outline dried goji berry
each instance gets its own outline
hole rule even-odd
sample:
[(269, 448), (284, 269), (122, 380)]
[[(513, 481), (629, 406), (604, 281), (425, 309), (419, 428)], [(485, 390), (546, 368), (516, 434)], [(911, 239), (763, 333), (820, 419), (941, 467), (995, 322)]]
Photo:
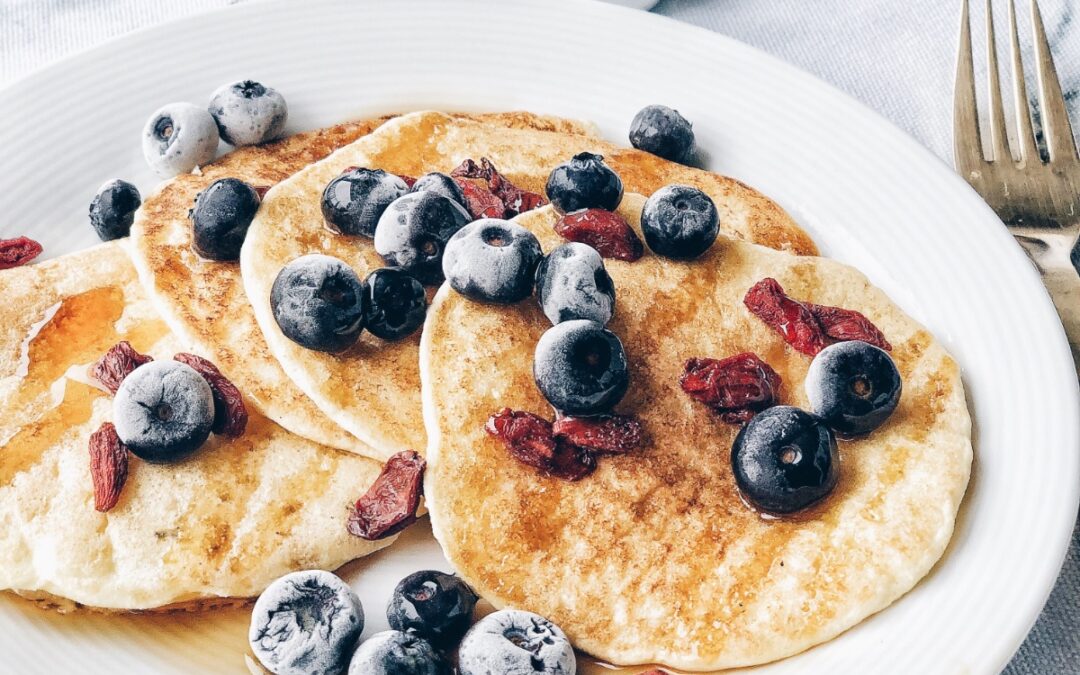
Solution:
[(864, 341), (887, 351), (891, 351), (891, 345), (880, 330), (869, 319), (859, 312), (835, 307), (804, 303), (821, 326), (823, 331), (828, 337), (838, 341)]
[(854, 310), (797, 301), (789, 297), (775, 279), (767, 278), (752, 286), (744, 298), (744, 304), (768, 325), (779, 332), (789, 344), (799, 351), (814, 356), (831, 342), (859, 340), (867, 342), (885, 350), (891, 350), (891, 345), (880, 330), (864, 315)]
[(643, 427), (635, 417), (623, 415), (607, 415), (596, 417), (583, 418), (577, 417), (565, 417), (557, 419), (551, 427), (556, 438), (564, 440), (576, 446), (589, 449), (593, 452), (611, 454), (623, 454), (640, 446), (643, 438)]
[(556, 477), (574, 481), (583, 478), (596, 468), (595, 457), (585, 448), (578, 447), (554, 436), (551, 423), (531, 413), (504, 408), (490, 417), (485, 427), (486, 432), (502, 441), (513, 457), (519, 461)]
[(542, 195), (521, 189), (515, 185), (499, 172), (492, 162), (486, 158), (481, 158), (479, 165), (473, 159), (467, 159), (451, 172), (452, 177), (461, 178), (486, 179), (488, 189), (503, 205), (503, 215), (498, 217), (510, 218), (548, 203)]
[(562, 216), (555, 226), (555, 231), (569, 241), (584, 243), (596, 249), (603, 257), (632, 262), (641, 258), (644, 252), (644, 247), (639, 237), (624, 219), (618, 213), (596, 208), (572, 212)]
[(212, 430), (215, 434), (233, 437), (242, 436), (248, 421), (248, 415), (242, 395), (238, 388), (220, 372), (212, 362), (196, 355), (187, 353), (174, 354), (173, 360), (186, 364), (198, 372), (209, 384), (214, 398), (215, 414)]
[(90, 470), (94, 493), (95, 509), (100, 512), (107, 512), (117, 504), (128, 474), (128, 450), (121, 442), (113, 424), (105, 421), (98, 430), (91, 434), (89, 441)]
[(744, 298), (745, 306), (769, 326), (781, 334), (784, 340), (800, 352), (813, 356), (822, 350), (827, 344), (826, 336), (820, 325), (807, 306), (787, 296), (778, 282), (772, 278), (765, 278), (750, 288)]
[(423, 478), (426, 462), (415, 452), (410, 450), (397, 453), (388, 460), (381, 473), (366, 493), (356, 503), (347, 525), (349, 533), (367, 540), (377, 540), (397, 533), (415, 522), (423, 487)]
[(0, 270), (21, 266), (28, 263), (42, 253), (44, 247), (36, 241), (24, 236), (12, 239), (0, 240)]
[(777, 403), (781, 378), (770, 366), (753, 353), (746, 352), (719, 360), (708, 358), (692, 358), (686, 361), (680, 383), (683, 390), (693, 398), (707, 405), (720, 414), (722, 421), (735, 424), (747, 422), (758, 412)]
[(128, 341), (122, 341), (110, 348), (94, 365), (91, 370), (91, 375), (115, 395), (125, 377), (138, 367), (154, 360), (150, 356), (141, 354), (134, 349)]
[(463, 178), (454, 178), (455, 182), (460, 186), (466, 201), (465, 205), (473, 219), (488, 218), (503, 218), (505, 211), (505, 206), (501, 200), (493, 194), (484, 186)]

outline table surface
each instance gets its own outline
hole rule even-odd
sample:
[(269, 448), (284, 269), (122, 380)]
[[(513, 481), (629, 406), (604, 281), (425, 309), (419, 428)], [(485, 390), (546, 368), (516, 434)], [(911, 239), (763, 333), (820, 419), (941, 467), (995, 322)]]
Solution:
[[(957, 39), (959, 0), (815, 0), (663, 0), (652, 11), (728, 35), (782, 58), (835, 85), (890, 119), (951, 165), (952, 90)], [(0, 0), (0, 88), (56, 59), (130, 31), (181, 16), (233, 4), (243, 0), (174, 0), (164, 3), (125, 0)], [(1080, 528), (1074, 531), (1065, 566), (1041, 617), (1005, 671), (1010, 675), (1034, 673), (1080, 673)], [(1041, 9), (1076, 128), (1080, 125), (1080, 11), (1074, 0), (1040, 0)], [(975, 2), (972, 11), (974, 44), (983, 44), (981, 3)], [(996, 2), (999, 48), (1006, 45), (1004, 2)], [(1021, 35), (1031, 35), (1025, 13), (1021, 10)]]

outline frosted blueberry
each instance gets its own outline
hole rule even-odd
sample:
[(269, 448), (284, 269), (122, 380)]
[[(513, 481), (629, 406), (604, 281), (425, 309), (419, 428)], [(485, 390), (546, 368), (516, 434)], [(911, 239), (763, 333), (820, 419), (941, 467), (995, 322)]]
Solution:
[(104, 241), (108, 241), (128, 236), (136, 211), (141, 204), (141, 197), (137, 188), (131, 183), (121, 180), (112, 180), (101, 186), (92, 201), (89, 210), (90, 221), (99, 237)]
[(153, 361), (138, 367), (123, 380), (113, 400), (113, 416), (117, 433), (122, 442), (137, 456), (150, 462), (164, 462), (182, 459), (200, 447), (209, 436), (215, 413), (212, 391), (203, 376), (187, 365), (173, 361)]
[(190, 216), (193, 226), (193, 247), (198, 254), (205, 259), (221, 261), (233, 261), (238, 260), (247, 231), (260, 205), (260, 199), (256, 190), (250, 185), (238, 179), (230, 177), (216, 180), (198, 195)]
[(469, 628), (478, 596), (457, 576), (433, 570), (425, 570), (416, 572), (402, 579), (395, 588), (387, 607), (387, 619), (393, 629), (414, 632), (440, 647), (454, 646)]
[(249, 645), (261, 664), (276, 675), (334, 675), (342, 673), (364, 627), (365, 619), (361, 602), (352, 589), (334, 574), (318, 569), (290, 573), (276, 580), (260, 595), (253, 609), (249, 631)]
[(845, 341), (828, 346), (815, 356), (809, 367), (804, 385), (810, 406), (810, 411), (824, 419), (829, 426), (841, 434), (850, 435), (866, 434), (881, 426), (891, 415), (898, 405), (902, 389), (902, 380), (896, 364), (886, 351), (862, 341)]
[(839, 472), (837, 444), (833, 433), (820, 418), (792, 406), (778, 405), (764, 410), (756, 415), (740, 430), (733, 443), (730, 457), (734, 477), (742, 495), (759, 510), (775, 514), (789, 514), (806, 508), (825, 498), (837, 484)]
[(219, 133), (214, 119), (207, 110), (189, 103), (168, 103), (152, 115), (144, 128), (142, 145), (144, 156), (151, 169), (160, 176), (166, 178), (189, 172), (197, 166), (205, 165), (214, 158), (219, 142)]
[(647, 245), (657, 254), (674, 259), (685, 260), (700, 256), (715, 242), (719, 231), (719, 216), (714, 201), (701, 190), (686, 185), (668, 185), (658, 190), (650, 196), (643, 207), (641, 218), (641, 226)]
[(363, 328), (363, 320), (367, 311), (368, 293), (365, 284), (349, 266), (339, 259), (321, 254), (311, 254), (300, 257), (286, 265), (278, 274), (271, 289), (271, 309), (278, 326), (289, 339), (306, 348), (330, 353), (342, 351), (356, 342)]
[(442, 261), (445, 248), (450, 238), (471, 220), (470, 214), (457, 202), (430, 191), (423, 191), (405, 195), (395, 200), (381, 213), (374, 237), (374, 245), (377, 252), (390, 267), (399, 267), (424, 283), (440, 283), (443, 279)]
[(552, 406), (565, 414), (582, 416), (602, 414), (610, 411), (625, 395), (629, 382), (628, 362), (622, 344), (616, 335), (597, 322), (586, 320), (572, 320), (560, 323), (549, 329), (539, 339), (535, 351), (533, 368), (534, 378), (538, 388)]
[(420, 177), (413, 185), (410, 191), (415, 192), (430, 191), (450, 199), (465, 207), (466, 202), (463, 191), (456, 181), (448, 175), (443, 173), (433, 172)]
[(234, 146), (258, 145), (275, 139), (282, 135), (288, 116), (288, 108), (282, 95), (276, 90), (250, 79), (221, 86), (212, 96), (208, 108), (215, 120), (222, 140)]
[(613, 211), (620, 204), (623, 194), (623, 183), (617, 173), (605, 164), (601, 155), (584, 152), (574, 156), (569, 160), (557, 166), (550, 172), (544, 189), (554, 209), (560, 213), (568, 213), (582, 209), (597, 208)]
[(536, 274), (536, 295), (542, 310), (553, 325), (569, 320), (588, 319), (606, 325), (613, 316), (615, 305), (615, 287), (605, 268), (603, 259), (595, 249), (583, 243), (570, 242), (556, 247), (541, 263)]
[(321, 203), (322, 214), (330, 228), (343, 234), (373, 237), (381, 215), (391, 203), (408, 192), (408, 185), (399, 177), (379, 169), (355, 168), (332, 179), (323, 192)]
[(349, 665), (348, 675), (450, 675), (451, 671), (448, 665), (439, 653), (426, 640), (413, 633), (390, 630), (377, 633), (362, 643), (353, 656)]
[(691, 154), (694, 144), (694, 135), (691, 124), (677, 111), (664, 105), (649, 105), (638, 112), (632, 120), (629, 136), (632, 145), (637, 148), (675, 162), (684, 162)]
[(507, 609), (491, 614), (476, 623), (463, 640), (459, 652), (459, 671), (461, 675), (574, 675), (576, 671), (576, 658), (571, 644), (561, 629), (543, 617), (526, 611)]
[(512, 222), (496, 219), (480, 219), (460, 229), (447, 243), (442, 263), (444, 275), (454, 290), (474, 300), (505, 304), (517, 302), (531, 295), (536, 269), (543, 255), (539, 241), (529, 230)]

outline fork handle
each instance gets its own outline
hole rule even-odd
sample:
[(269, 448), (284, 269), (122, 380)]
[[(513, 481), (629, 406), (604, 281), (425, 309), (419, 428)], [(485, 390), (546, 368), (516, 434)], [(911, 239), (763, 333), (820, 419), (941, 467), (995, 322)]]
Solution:
[(1021, 240), (1022, 245), (1034, 262), (1053, 301), (1064, 326), (1078, 371), (1080, 375), (1080, 274), (1075, 262), (1080, 258), (1080, 243), (1076, 238), (1076, 234), (1071, 232), (1048, 236), (1044, 233), (1040, 238), (1044, 246), (1037, 253)]

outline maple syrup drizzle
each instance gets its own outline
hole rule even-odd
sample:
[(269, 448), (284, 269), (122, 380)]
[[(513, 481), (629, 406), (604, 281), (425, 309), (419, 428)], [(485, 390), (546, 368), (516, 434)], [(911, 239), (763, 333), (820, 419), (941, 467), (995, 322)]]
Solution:
[[(32, 467), (41, 455), (58, 442), (73, 428), (84, 424), (91, 418), (94, 401), (103, 395), (101, 391), (83, 382), (63, 377), (73, 365), (93, 362), (119, 340), (128, 339), (138, 348), (148, 348), (168, 332), (164, 323), (157, 319), (138, 322), (133, 330), (121, 333), (116, 326), (124, 312), (126, 303), (123, 291), (117, 287), (103, 287), (68, 297), (47, 309), (40, 320), (31, 326), (22, 345), (20, 364), (16, 374), (21, 377), (18, 388), (9, 401), (5, 401), (5, 408), (16, 415), (41, 412), (31, 420), (20, 416), (12, 427), (9, 422), (2, 428), (7, 436), (0, 451), (0, 487), (8, 485), (16, 475)], [(54, 385), (59, 389), (55, 404), (43, 404), (42, 398), (51, 395)]]

